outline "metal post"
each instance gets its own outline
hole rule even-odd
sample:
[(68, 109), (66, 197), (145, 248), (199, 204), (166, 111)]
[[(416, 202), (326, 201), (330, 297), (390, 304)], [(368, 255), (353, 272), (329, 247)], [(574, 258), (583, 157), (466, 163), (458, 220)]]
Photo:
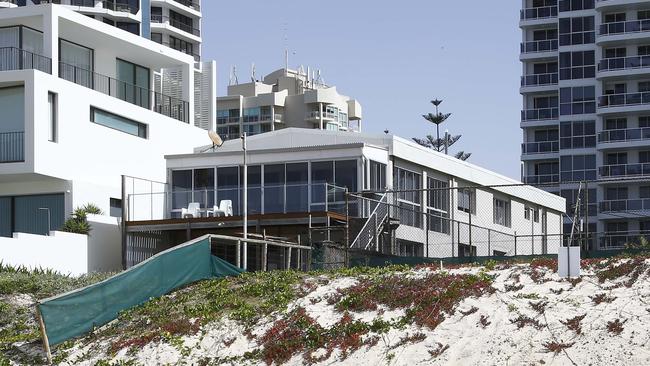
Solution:
[(468, 196), (469, 208), (468, 218), (469, 216), (469, 228), (468, 228), (470, 252), (471, 252), (472, 242), (473, 244), (472, 235), (472, 193), (470, 189)]
[(121, 177), (122, 208), (121, 231), (121, 240), (122, 238), (121, 247), (122, 251), (121, 255), (122, 263), (122, 268), (124, 271), (127, 267), (127, 238), (126, 223), (128, 216), (128, 212), (130, 211), (130, 207), (126, 193), (126, 178), (123, 174)]
[(243, 245), (243, 269), (247, 271), (247, 242), (246, 240), (248, 236), (248, 206), (247, 208), (248, 200), (247, 187), (248, 183), (247, 170), (247, 162), (246, 153), (247, 149), (246, 142), (246, 133), (244, 132), (242, 136), (243, 162), (243, 236), (244, 240)]
[(585, 213), (585, 222), (584, 227), (585, 237), (584, 250), (589, 250), (589, 190), (589, 186), (588, 181), (585, 181)]
[(287, 270), (291, 269), (291, 259), (292, 249), (293, 248), (289, 247), (287, 249), (287, 259), (286, 268)]
[(491, 250), (491, 229), (488, 228), (488, 256), (491, 256), (492, 251)]
[(531, 212), (531, 253), (532, 255), (536, 254), (534, 252), (534, 217), (535, 217), (534, 213), (536, 212), (534, 208), (532, 207), (530, 208)]
[[(346, 188), (345, 193), (345, 208), (346, 212), (345, 229), (345, 268), (349, 267), (349, 257), (350, 239), (349, 230), (350, 228), (349, 223), (350, 219), (349, 214), (349, 195), (348, 188)], [(310, 218), (311, 220), (311, 215)]]
[(241, 268), (241, 241), (238, 240), (237, 242), (236, 249), (236, 266), (239, 268)]
[[(461, 241), (460, 226), (460, 221), (458, 221), (457, 224), (457, 242), (460, 246)], [(455, 247), (453, 243), (452, 244), (452, 257), (455, 257)]]
[(514, 255), (517, 256), (517, 233), (515, 230), (514, 235)]
[(263, 231), (263, 235), (264, 243), (262, 251), (262, 271), (267, 271), (268, 255), (268, 244), (265, 229)]

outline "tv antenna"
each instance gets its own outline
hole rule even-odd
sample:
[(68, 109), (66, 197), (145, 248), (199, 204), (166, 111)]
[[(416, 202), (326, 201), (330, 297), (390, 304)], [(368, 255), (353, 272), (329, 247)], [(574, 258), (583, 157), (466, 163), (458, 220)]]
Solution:
[(214, 131), (210, 130), (209, 132), (208, 130), (208, 135), (212, 143), (212, 146), (211, 146), (201, 152), (205, 152), (209, 150), (215, 151), (217, 147), (221, 147), (222, 146), (224, 142), (220, 136), (219, 135), (219, 134)]
[(232, 66), (230, 72), (229, 86), (230, 85), (234, 85), (238, 84), (238, 82), (237, 71), (236, 66)]

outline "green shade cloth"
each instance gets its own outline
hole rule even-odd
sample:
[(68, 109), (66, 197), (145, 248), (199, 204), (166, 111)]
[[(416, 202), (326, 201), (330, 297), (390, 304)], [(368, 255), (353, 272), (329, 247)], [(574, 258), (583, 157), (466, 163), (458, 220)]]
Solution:
[(120, 312), (141, 304), (152, 298), (162, 296), (179, 287), (204, 279), (238, 275), (244, 271), (211, 254), (210, 238), (206, 236), (162, 252), (143, 262), (102, 282), (65, 294), (41, 301), (39, 305), (39, 309), (44, 322), (50, 346), (55, 345), (84, 334), (117, 318)]

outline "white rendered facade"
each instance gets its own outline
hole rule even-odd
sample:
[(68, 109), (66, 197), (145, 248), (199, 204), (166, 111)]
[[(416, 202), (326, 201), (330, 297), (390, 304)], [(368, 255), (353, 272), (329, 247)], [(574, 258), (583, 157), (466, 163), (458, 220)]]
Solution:
[[(97, 219), (103, 233), (88, 238), (88, 252), (93, 252), (105, 238), (117, 233), (117, 239), (101, 246), (111, 245), (113, 255), (121, 256), (118, 223), (123, 174), (163, 182), (166, 178), (164, 154), (186, 152), (207, 139), (206, 131), (194, 126), (195, 70), (192, 57), (56, 5), (42, 5), (7, 9), (0, 12), (0, 40), (4, 54), (0, 62), (0, 100), (4, 112), (0, 120), (0, 236), (10, 238), (18, 232), (44, 235), (58, 229), (74, 208), (89, 203), (97, 204), (106, 215)], [(156, 76), (164, 69), (181, 70), (173, 81), (182, 99), (173, 98), (157, 91)], [(0, 240), (0, 260), (14, 264), (12, 250), (11, 239)], [(77, 273), (79, 263), (60, 263), (55, 269)], [(87, 271), (115, 269), (114, 265), (93, 265), (90, 260)], [(70, 62), (90, 63), (91, 71)], [(135, 79), (135, 85), (123, 80), (132, 72)], [(6, 44), (18, 40), (19, 44)]]
[(361, 128), (362, 108), (358, 101), (338, 93), (336, 87), (323, 84), (320, 80), (309, 72), (286, 69), (279, 69), (264, 77), (262, 81), (253, 81), (245, 83), (235, 83), (228, 86), (228, 96), (218, 97), (217, 132), (225, 139), (238, 138), (243, 132), (252, 135), (289, 127), (310, 128), (359, 132)]
[(590, 244), (592, 249), (618, 247), (650, 232), (650, 111), (650, 1), (632, 0), (585, 0), (579, 1), (523, 0), (520, 24), (522, 31), (521, 60), (523, 65), (521, 91), (523, 102), (521, 126), (523, 130), (522, 159), (522, 179), (531, 184), (545, 184), (543, 188), (567, 198), (569, 210), (574, 202), (579, 180), (593, 181), (588, 186), (589, 232), (598, 234)]
[[(476, 191), (472, 211), (474, 255), (514, 255), (511, 238), (517, 234), (544, 233), (553, 234), (546, 244), (545, 253), (555, 253), (562, 240), (562, 212), (566, 206), (563, 198), (530, 186), (505, 186), (521, 183), (472, 164), (420, 146), (408, 140), (390, 135), (376, 135), (298, 128), (288, 128), (249, 137), (247, 143), (248, 178), (249, 189), (248, 202), (249, 214), (266, 214), (331, 211), (344, 206), (342, 202), (330, 202), (329, 210), (324, 207), (325, 183), (347, 188), (350, 192), (420, 189), (418, 188), (448, 187), (504, 186)], [(172, 199), (165, 217), (178, 217), (178, 211), (192, 201), (208, 207), (224, 199), (233, 200), (234, 216), (241, 215), (241, 200), (236, 183), (242, 156), (240, 141), (234, 140), (213, 151), (205, 151), (205, 147), (197, 148), (195, 154), (167, 155), (168, 183)], [(414, 256), (449, 257), (458, 256), (460, 244), (470, 242), (466, 224), (461, 231), (454, 223), (445, 229), (436, 229), (427, 225), (428, 215), (404, 216), (396, 231), (399, 254)], [(412, 205), (415, 211), (430, 212), (433, 208), (450, 221), (468, 223), (470, 214), (460, 208), (458, 190), (442, 190), (444, 207), (428, 207), (436, 199), (428, 200), (426, 190), (414, 203), (400, 198), (398, 204)], [(507, 225), (496, 223), (493, 214), (496, 199), (508, 203)], [(519, 240), (517, 254), (541, 254), (540, 249), (532, 253), (531, 236)], [(531, 208), (537, 210), (542, 220), (524, 220), (525, 211)], [(489, 231), (503, 233), (503, 237), (492, 236), (493, 242), (488, 245), (485, 234)], [(541, 249), (539, 236), (535, 245)], [(144, 210), (134, 210), (148, 214), (148, 207)], [(411, 178), (402, 178), (405, 173)]]

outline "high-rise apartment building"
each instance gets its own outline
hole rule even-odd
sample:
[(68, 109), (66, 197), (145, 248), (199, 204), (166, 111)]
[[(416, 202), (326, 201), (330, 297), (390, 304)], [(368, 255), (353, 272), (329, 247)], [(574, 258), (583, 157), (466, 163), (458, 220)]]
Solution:
[[(194, 86), (195, 90), (194, 120), (196, 126), (206, 129), (213, 129), (216, 116), (216, 65), (212, 62), (201, 62), (201, 22), (202, 18), (200, 0), (38, 0), (0, 0), (0, 9), (53, 3), (85, 15), (99, 21), (154, 41), (176, 50), (192, 56), (195, 62)], [(165, 68), (156, 77), (157, 91), (177, 98), (181, 97), (182, 91), (169, 80), (178, 79), (181, 69)], [(164, 83), (163, 79), (169, 82)]]
[(522, 180), (528, 183), (544, 185), (545, 189), (565, 197), (569, 211), (575, 203), (579, 181), (589, 181), (587, 195), (582, 203), (587, 205), (588, 221), (585, 229), (597, 234), (590, 244), (593, 248), (619, 247), (650, 233), (650, 114), (650, 1), (634, 0), (522, 0), (520, 23), (522, 38), (520, 57), (522, 63), (521, 92), (523, 99), (521, 126), (523, 133), (522, 156)]
[(252, 135), (289, 127), (294, 127), (327, 130), (361, 132), (362, 107), (358, 101), (338, 93), (336, 86), (326, 85), (318, 75), (302, 69), (294, 70), (285, 67), (268, 74), (261, 80), (254, 79), (243, 84), (233, 79), (228, 88), (228, 95), (219, 97), (216, 123), (218, 133), (225, 139), (238, 138), (242, 132)]

